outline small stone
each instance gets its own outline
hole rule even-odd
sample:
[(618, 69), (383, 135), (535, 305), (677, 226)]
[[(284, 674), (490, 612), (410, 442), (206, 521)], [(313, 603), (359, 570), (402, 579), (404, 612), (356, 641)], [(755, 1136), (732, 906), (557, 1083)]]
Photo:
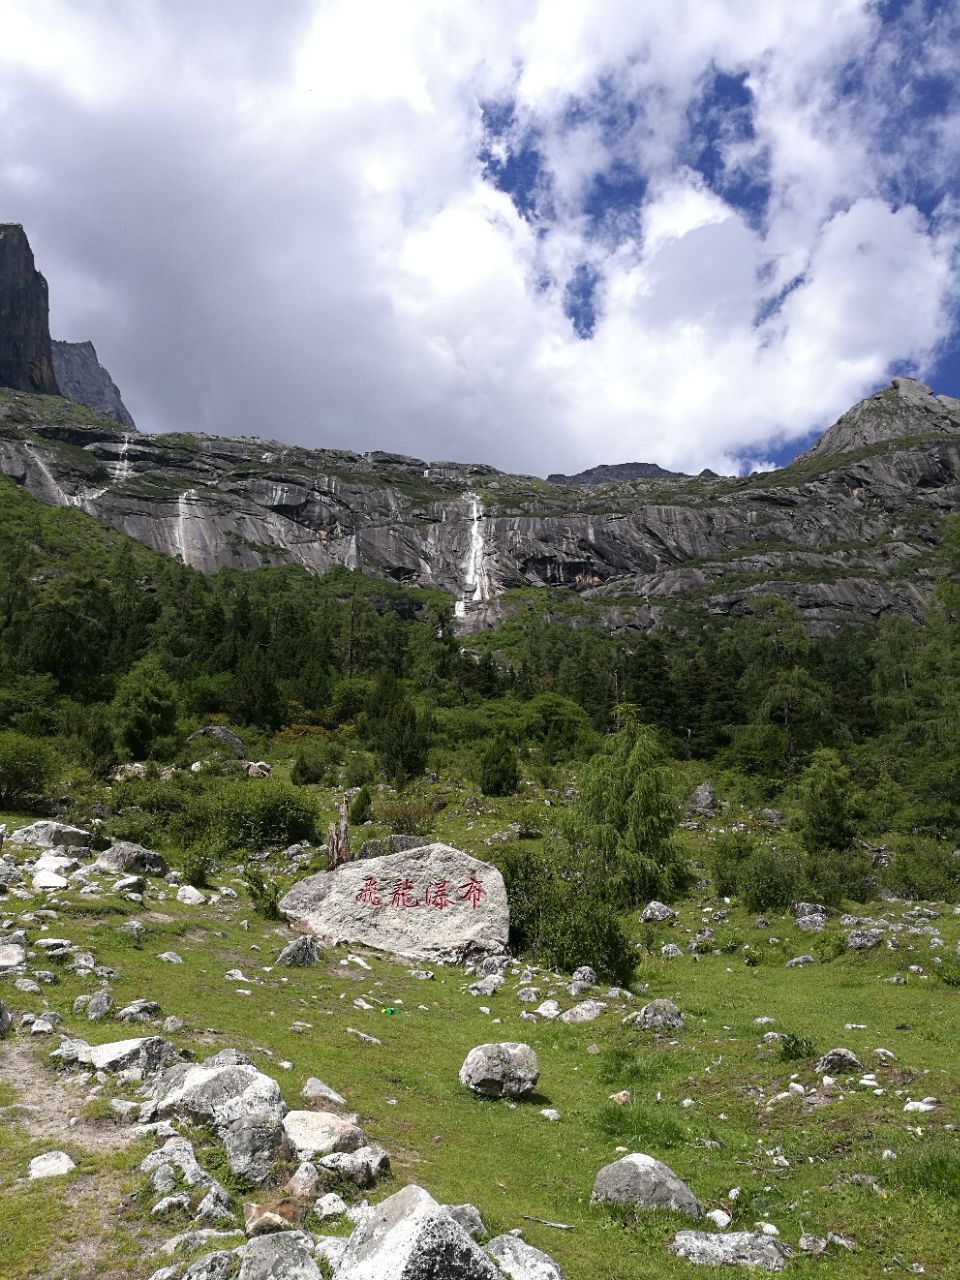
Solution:
[(62, 1151), (53, 1151), (33, 1158), (29, 1164), (29, 1176), (31, 1180), (65, 1175), (72, 1171), (76, 1166), (72, 1158), (66, 1153)]

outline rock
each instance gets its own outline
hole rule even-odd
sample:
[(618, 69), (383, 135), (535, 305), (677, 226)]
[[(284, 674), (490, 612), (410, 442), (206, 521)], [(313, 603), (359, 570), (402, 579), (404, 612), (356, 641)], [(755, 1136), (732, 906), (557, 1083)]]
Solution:
[(165, 963), (180, 965), (184, 963), (182, 958), (178, 953), (171, 951), (166, 951), (158, 954), (157, 959)]
[(31, 1180), (65, 1175), (77, 1167), (69, 1155), (62, 1151), (54, 1151), (32, 1158), (29, 1164), (29, 1176)]
[(295, 1201), (283, 1198), (266, 1202), (244, 1202), (243, 1211), (245, 1233), (249, 1237), (259, 1236), (278, 1231), (284, 1231), (301, 1224), (305, 1215), (304, 1207)]
[(444, 1210), (474, 1239), (485, 1239), (488, 1233), (479, 1210), (472, 1204), (467, 1203), (459, 1205), (444, 1205)]
[(503, 1280), (497, 1268), (454, 1218), (425, 1191), (418, 1186), (410, 1185), (377, 1205), (351, 1235), (337, 1273), (337, 1280), (441, 1280)]
[(3, 1001), (0, 1001), (0, 1039), (10, 1031), (12, 1024), (12, 1018), (10, 1013)]
[(120, 874), (122, 873), (163, 877), (171, 870), (165, 859), (159, 854), (137, 843), (124, 841), (116, 843), (100, 853), (93, 865), (94, 869)]
[(66, 889), (70, 885), (66, 878), (54, 872), (41, 870), (32, 877), (32, 886), (35, 891), (53, 891)]
[(112, 1074), (134, 1070), (139, 1071), (144, 1078), (151, 1076), (177, 1059), (179, 1055), (175, 1047), (163, 1037), (154, 1036), (131, 1039), (92, 1046), (80, 1040), (66, 1040), (50, 1055), (54, 1059), (69, 1064), (75, 1063), (92, 1067), (96, 1071), (102, 1071)]
[(652, 900), (645, 907), (639, 918), (641, 924), (660, 923), (676, 918), (676, 912), (667, 905), (656, 900)]
[(468, 988), (468, 994), (475, 996), (488, 996), (492, 995), (504, 985), (504, 979), (502, 975), (494, 973), (486, 976), (471, 984)]
[(710, 782), (703, 782), (696, 787), (687, 800), (686, 809), (688, 816), (693, 817), (709, 818), (714, 816), (717, 806), (714, 792)]
[(136, 948), (140, 949), (142, 945), (142, 939), (146, 932), (145, 926), (138, 920), (132, 919), (117, 927), (117, 932), (121, 934), (132, 938)]
[(69, 342), (53, 340), (51, 344), (54, 374), (62, 395), (75, 403), (86, 406), (102, 417), (109, 417), (132, 432), (136, 430), (134, 421), (124, 405), (119, 391), (108, 372), (100, 363), (92, 342)]
[(816, 903), (800, 901), (793, 904), (790, 909), (791, 914), (797, 922), (805, 917), (814, 916), (821, 916), (825, 917), (829, 914), (826, 906)]
[(305, 934), (291, 941), (281, 952), (276, 961), (278, 965), (290, 967), (309, 967), (319, 962), (321, 953), (313, 937)]
[(230, 1171), (256, 1184), (264, 1181), (279, 1150), (283, 1136), (282, 1121), (286, 1110), (277, 1082), (259, 1071), (235, 1051), (227, 1050), (198, 1064), (182, 1063), (168, 1069), (155, 1083), (152, 1092), (160, 1115), (181, 1111), (196, 1119), (209, 1122), (224, 1144)]
[(347, 1211), (347, 1205), (343, 1199), (335, 1193), (327, 1193), (316, 1201), (313, 1206), (313, 1213), (321, 1222), (332, 1217), (342, 1217)]
[(804, 967), (811, 964), (815, 964), (816, 960), (814, 956), (807, 954), (803, 954), (789, 960), (784, 967), (791, 968), (795, 968)]
[(317, 1156), (324, 1156), (334, 1152), (353, 1152), (364, 1145), (366, 1140), (363, 1132), (353, 1120), (332, 1112), (314, 1111), (289, 1111), (283, 1118), (283, 1131), (298, 1160), (312, 1160)]
[(142, 998), (133, 1001), (118, 1012), (117, 1017), (123, 1022), (146, 1022), (157, 1016), (161, 1009), (157, 1002)]
[(323, 1157), (320, 1161), (321, 1167), (334, 1174), (342, 1181), (350, 1181), (362, 1189), (374, 1186), (390, 1170), (390, 1160), (387, 1152), (377, 1144), (363, 1146), (354, 1151), (339, 1151)]
[(597, 986), (598, 982), (596, 971), (590, 966), (581, 966), (576, 969), (571, 976), (572, 981), (578, 983), (582, 984), (586, 987), (593, 987)]
[(47, 820), (42, 820), (16, 830), (7, 837), (7, 844), (15, 846), (35, 846), (41, 848), (53, 848), (74, 845), (87, 845), (91, 837), (89, 833), (78, 828), (69, 825)]
[(86, 1005), (86, 1015), (89, 1021), (98, 1021), (107, 1015), (113, 1006), (113, 999), (110, 991), (104, 988), (99, 990), (92, 995)]
[(549, 1255), (528, 1244), (515, 1235), (507, 1234), (496, 1237), (485, 1246), (487, 1254), (493, 1257), (503, 1272), (513, 1280), (564, 1280), (563, 1272)]
[(534, 1011), (537, 1016), (547, 1020), (553, 1020), (560, 1016), (561, 1010), (558, 1002), (553, 999), (549, 999), (542, 1002)]
[(333, 873), (320, 873), (295, 884), (280, 902), (280, 910), (294, 924), (309, 931), (327, 946), (345, 941), (360, 943), (409, 958), (459, 964), (485, 954), (506, 953), (509, 928), (509, 912), (503, 878), (496, 869), (444, 844), (429, 844), (419, 849), (342, 865)]
[(607, 1006), (604, 1002), (595, 1000), (587, 1000), (579, 1003), (560, 1015), (559, 1021), (570, 1024), (576, 1024), (588, 1022), (597, 1018)]
[(234, 1274), (235, 1260), (233, 1253), (225, 1250), (218, 1250), (205, 1255), (192, 1263), (182, 1275), (181, 1280), (231, 1280)]
[(861, 951), (876, 949), (881, 943), (884, 937), (878, 929), (853, 929), (848, 932), (845, 945), (848, 950)]
[(312, 1242), (309, 1236), (299, 1231), (283, 1231), (278, 1234), (260, 1236), (252, 1240), (244, 1247), (238, 1280), (321, 1280), (321, 1272), (315, 1261)]
[(33, 254), (23, 227), (14, 223), (1, 223), (0, 228), (0, 386), (30, 393), (57, 396), (60, 392), (54, 371), (49, 330), (49, 303), (47, 281), (36, 268)]
[(26, 951), (23, 946), (16, 943), (0, 943), (0, 970), (9, 970), (19, 968), (26, 964)]
[(591, 1197), (591, 1204), (610, 1203), (644, 1209), (660, 1209), (680, 1213), (695, 1220), (701, 1219), (703, 1213), (700, 1203), (689, 1189), (668, 1166), (647, 1154), (632, 1153), (601, 1169), (597, 1176)]
[(629, 1019), (644, 1030), (670, 1030), (682, 1028), (684, 1024), (683, 1014), (673, 1001), (661, 998), (652, 1001), (645, 1005)]
[(201, 728), (188, 736), (188, 742), (206, 739), (216, 742), (217, 746), (228, 751), (239, 760), (246, 756), (246, 749), (241, 739), (231, 730), (223, 725), (209, 725)]
[(852, 1052), (844, 1048), (835, 1048), (824, 1055), (814, 1064), (814, 1071), (819, 1075), (832, 1075), (849, 1074), (863, 1071), (863, 1066)]
[(182, 904), (194, 906), (198, 906), (203, 905), (206, 901), (206, 896), (192, 885), (187, 884), (178, 888), (176, 894), (176, 900)]
[(460, 1070), (459, 1077), (460, 1083), (481, 1095), (491, 1097), (521, 1097), (531, 1092), (539, 1079), (539, 1063), (531, 1046), (515, 1042), (480, 1044), (469, 1052)]
[(713, 1222), (718, 1229), (725, 1230), (732, 1223), (732, 1216), (720, 1207), (707, 1213), (706, 1218)]
[(782, 1271), (792, 1252), (782, 1241), (761, 1232), (739, 1232), (720, 1235), (697, 1231), (686, 1230), (677, 1233), (670, 1246), (672, 1252), (690, 1262), (699, 1265), (740, 1265), (775, 1272)]
[(328, 1263), (331, 1270), (334, 1274), (341, 1263), (348, 1241), (347, 1237), (327, 1236), (320, 1236), (314, 1235), (313, 1239), (316, 1258)]
[(783, 822), (783, 815), (782, 811), (772, 808), (764, 808), (758, 811), (758, 818), (769, 826), (780, 827)]
[(387, 836), (369, 839), (361, 843), (358, 852), (358, 858), (366, 860), (403, 852), (407, 852), (427, 846), (431, 841), (427, 838), (403, 834), (395, 834)]
[(342, 1096), (322, 1081), (315, 1077), (309, 1077), (301, 1090), (301, 1097), (310, 1101), (322, 1101), (343, 1107), (347, 1107), (347, 1102)]

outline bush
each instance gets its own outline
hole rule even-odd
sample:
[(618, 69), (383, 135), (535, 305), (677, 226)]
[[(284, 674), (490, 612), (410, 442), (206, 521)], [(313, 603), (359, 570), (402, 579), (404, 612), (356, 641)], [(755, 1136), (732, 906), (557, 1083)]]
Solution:
[(186, 883), (198, 889), (208, 888), (209, 883), (209, 877), (215, 865), (215, 861), (212, 855), (204, 848), (198, 845), (192, 845), (182, 852), (179, 860), (181, 872)]
[(178, 828), (188, 844), (206, 838), (217, 852), (259, 849), (268, 846), (286, 846), (302, 840), (315, 840), (317, 832), (317, 812), (310, 799), (291, 785), (275, 780), (245, 780), (226, 783), (198, 798), (181, 817)]
[(789, 1062), (811, 1059), (818, 1057), (818, 1049), (812, 1041), (806, 1038), (783, 1032), (779, 1045), (779, 1056), (782, 1061)]
[(738, 892), (737, 884), (744, 865), (754, 853), (755, 845), (748, 832), (734, 832), (722, 835), (716, 842), (709, 857), (709, 869), (712, 875), (717, 895), (723, 897), (734, 895)]
[(14, 731), (2, 731), (0, 735), (0, 805), (8, 809), (27, 807), (52, 786), (61, 767), (59, 756), (46, 742)]
[(479, 784), (484, 796), (504, 796), (514, 794), (519, 786), (520, 774), (516, 753), (505, 739), (501, 737), (488, 744), (481, 755), (480, 760)]
[(350, 824), (356, 826), (362, 825), (371, 818), (372, 804), (372, 796), (368, 785), (363, 785), (351, 801), (348, 813), (348, 820)]
[(841, 855), (834, 851), (813, 853), (808, 857), (806, 871), (809, 896), (831, 906), (839, 906), (845, 898), (860, 902), (867, 902), (873, 895), (876, 888), (876, 880), (870, 860), (865, 853), (859, 850), (848, 849)]
[(525, 951), (540, 965), (569, 972), (582, 965), (591, 965), (601, 977), (625, 985), (631, 981), (634, 964), (633, 952), (623, 930), (617, 913), (596, 881), (568, 863), (544, 853), (531, 854), (508, 846), (498, 861), (506, 883), (510, 910), (511, 945), (517, 950)]
[(749, 911), (783, 910), (799, 896), (803, 883), (803, 878), (799, 859), (791, 853), (772, 849), (760, 849), (753, 853), (743, 865), (737, 879), (737, 893)]
[(339, 744), (328, 738), (315, 738), (311, 737), (303, 740), (298, 748), (291, 771), (291, 781), (296, 785), (320, 784), (330, 780), (342, 758), (342, 749)]
[(797, 822), (804, 847), (811, 854), (829, 850), (842, 851), (848, 849), (853, 839), (854, 829), (852, 817), (852, 786), (849, 773), (843, 766), (836, 752), (828, 748), (815, 751), (799, 782)]
[(278, 920), (282, 917), (279, 908), (279, 888), (274, 882), (268, 881), (259, 869), (249, 865), (244, 872), (244, 883), (250, 895), (251, 901), (255, 912), (267, 920)]
[(916, 838), (904, 841), (896, 851), (883, 877), (886, 886), (899, 896), (910, 898), (956, 902), (960, 897), (960, 854), (952, 843), (948, 845), (933, 839)]
[(382, 801), (378, 806), (378, 820), (390, 828), (390, 834), (407, 834), (417, 836), (429, 835), (435, 818), (435, 810), (432, 804), (428, 801), (411, 797), (397, 797)]
[(111, 712), (118, 747), (130, 758), (143, 759), (159, 748), (163, 741), (175, 730), (177, 709), (175, 688), (156, 657), (149, 657), (135, 664), (118, 683), (116, 694), (111, 705)]

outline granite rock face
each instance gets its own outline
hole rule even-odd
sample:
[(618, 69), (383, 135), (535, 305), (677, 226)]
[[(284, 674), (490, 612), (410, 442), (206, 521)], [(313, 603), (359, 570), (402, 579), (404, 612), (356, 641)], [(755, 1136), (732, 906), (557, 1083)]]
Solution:
[(49, 329), (48, 283), (35, 266), (34, 257), (24, 230), (19, 224), (3, 223), (0, 227), (0, 385), (24, 392), (60, 395), (53, 365)]
[(73, 402), (83, 405), (104, 417), (110, 418), (131, 432), (136, 430), (134, 420), (123, 403), (120, 392), (107, 370), (100, 364), (93, 343), (89, 341), (76, 343), (52, 340), (52, 359), (55, 378), (62, 395)]
[(342, 865), (336, 871), (317, 873), (295, 884), (280, 901), (280, 910), (292, 924), (311, 933), (324, 945), (332, 946), (342, 942), (365, 945), (411, 959), (429, 960), (439, 963), (459, 963), (472, 958), (506, 952), (509, 929), (509, 912), (504, 881), (497, 869), (445, 844), (435, 843), (416, 849)]

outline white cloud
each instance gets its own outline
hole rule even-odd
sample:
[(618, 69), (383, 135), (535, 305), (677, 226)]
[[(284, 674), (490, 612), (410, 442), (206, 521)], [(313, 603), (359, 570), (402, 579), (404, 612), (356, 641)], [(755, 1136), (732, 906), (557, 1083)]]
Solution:
[[(93, 338), (143, 427), (260, 434), (318, 445), (395, 448), (430, 457), (470, 457), (540, 473), (635, 457), (689, 469), (729, 467), (827, 423), (904, 360), (925, 371), (951, 327), (960, 228), (935, 149), (957, 149), (960, 130), (947, 109), (925, 114), (914, 137), (896, 137), (890, 113), (909, 93), (898, 37), (923, 30), (926, 68), (948, 77), (957, 71), (955, 27), (909, 9), (899, 33), (886, 32), (868, 0), (813, 0), (796, 7), (758, 0), (683, 0), (657, 7), (612, 0), (291, 2), (275, 13), (252, 0), (220, 5), (0, 0), (0, 218), (24, 221), (50, 285), (57, 334)], [(747, 217), (690, 169), (690, 121), (715, 70), (746, 77), (753, 97), (753, 136), (722, 128), (715, 141), (725, 170), (768, 185), (766, 208)], [(503, 164), (523, 137), (541, 154), (539, 217), (525, 219), (482, 168), (484, 143)], [(593, 182), (619, 165), (643, 174), (647, 190), (597, 223), (583, 207)], [(583, 262), (598, 274), (596, 330), (583, 342), (564, 313), (565, 286)], [(506, 136), (484, 136), (483, 103), (512, 104), (514, 121)], [(931, 221), (910, 205), (915, 190), (929, 208), (931, 189), (941, 205)], [(861, 86), (851, 97), (837, 87), (856, 72)]]

